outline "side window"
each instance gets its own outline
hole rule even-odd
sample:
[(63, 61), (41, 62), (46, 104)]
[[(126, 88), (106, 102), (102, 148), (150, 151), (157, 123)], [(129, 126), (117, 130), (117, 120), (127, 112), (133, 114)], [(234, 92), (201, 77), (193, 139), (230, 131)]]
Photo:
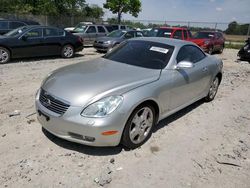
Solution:
[(136, 37), (143, 37), (143, 34), (140, 32), (136, 32)]
[(59, 34), (58, 29), (54, 28), (46, 28), (42, 31), (44, 32), (44, 37), (59, 36)]
[(4, 22), (0, 22), (0, 29), (8, 29), (8, 22), (6, 21), (2, 21)]
[(123, 25), (121, 26), (120, 27), (121, 30), (125, 30), (127, 28)]
[(173, 38), (178, 39), (182, 39), (182, 30), (178, 30), (176, 31), (175, 31), (174, 35), (173, 33)]
[(125, 35), (126, 40), (127, 39), (135, 37), (134, 36), (134, 32), (130, 31), (131, 32), (127, 32)]
[(95, 26), (89, 26), (89, 27), (86, 32), (87, 33), (96, 33), (97, 32)]
[(25, 26), (25, 24), (21, 22), (10, 22), (10, 29), (15, 29), (19, 27)]
[(195, 63), (201, 60), (206, 56), (200, 49), (195, 46), (191, 45), (188, 45), (184, 46), (180, 49), (178, 54), (177, 57), (177, 63), (179, 63), (181, 61), (188, 61), (194, 63)]
[(108, 31), (108, 32), (112, 32), (114, 30), (112, 26), (105, 26)]
[(187, 31), (183, 30), (184, 34), (184, 40), (188, 38), (187, 35)]
[(103, 26), (98, 26), (97, 28), (99, 33), (106, 33), (105, 28), (104, 30)]
[(42, 29), (40, 28), (38, 29), (34, 29), (26, 33), (25, 36), (29, 38), (35, 38), (42, 37)]

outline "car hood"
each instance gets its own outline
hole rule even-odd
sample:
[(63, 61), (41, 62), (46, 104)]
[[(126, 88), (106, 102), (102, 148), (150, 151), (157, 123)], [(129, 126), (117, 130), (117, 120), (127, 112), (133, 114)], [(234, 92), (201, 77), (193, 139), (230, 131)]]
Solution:
[(114, 95), (120, 95), (131, 90), (135, 88), (155, 81), (159, 79), (160, 74), (161, 70), (156, 70), (139, 67), (108, 60), (103, 58), (98, 59), (86, 62), (83, 62), (61, 68), (53, 72), (43, 83), (42, 88), (50, 94), (58, 98), (69, 102), (71, 106), (83, 106), (107, 96)]
[(205, 41), (210, 41), (209, 37), (208, 39), (203, 38), (205, 39), (194, 39), (196, 38), (190, 40), (199, 46), (203, 45)]

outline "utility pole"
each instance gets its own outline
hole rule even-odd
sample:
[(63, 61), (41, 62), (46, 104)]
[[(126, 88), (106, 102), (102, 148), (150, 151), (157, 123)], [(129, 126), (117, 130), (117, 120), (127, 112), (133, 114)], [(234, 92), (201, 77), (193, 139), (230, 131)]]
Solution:
[(248, 26), (247, 38), (248, 40), (250, 33), (250, 22)]

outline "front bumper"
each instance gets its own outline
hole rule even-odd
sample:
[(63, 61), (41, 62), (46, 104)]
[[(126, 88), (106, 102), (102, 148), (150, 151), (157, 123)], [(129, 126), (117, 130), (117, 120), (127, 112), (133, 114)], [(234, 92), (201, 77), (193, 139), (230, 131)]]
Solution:
[[(83, 109), (82, 107), (76, 107), (70, 106), (66, 112), (62, 115), (59, 115), (51, 111), (42, 105), (39, 99), (39, 90), (36, 97), (35, 105), (36, 103), (37, 118), (43, 128), (52, 134), (63, 139), (74, 142), (86, 145), (93, 146), (117, 146), (120, 142), (123, 130), (126, 123), (126, 119), (124, 114), (115, 111), (113, 115), (103, 118), (87, 118), (80, 115), (80, 114)], [(108, 131), (117, 131), (117, 133), (112, 135), (107, 136), (102, 134), (102, 133)]]
[(102, 44), (95, 42), (93, 46), (96, 50), (106, 52), (111, 48), (112, 48), (112, 44)]

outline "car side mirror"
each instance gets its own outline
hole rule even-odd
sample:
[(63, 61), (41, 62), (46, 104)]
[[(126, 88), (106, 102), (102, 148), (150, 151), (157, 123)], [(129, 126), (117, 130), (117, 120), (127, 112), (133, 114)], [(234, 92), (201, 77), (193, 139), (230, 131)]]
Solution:
[(184, 69), (193, 68), (194, 66), (195, 65), (191, 62), (187, 61), (183, 61), (179, 62), (176, 66), (176, 69)]
[(21, 38), (21, 40), (25, 41), (29, 38), (27, 36), (23, 35)]

